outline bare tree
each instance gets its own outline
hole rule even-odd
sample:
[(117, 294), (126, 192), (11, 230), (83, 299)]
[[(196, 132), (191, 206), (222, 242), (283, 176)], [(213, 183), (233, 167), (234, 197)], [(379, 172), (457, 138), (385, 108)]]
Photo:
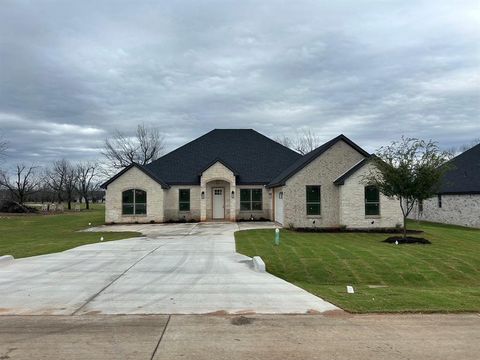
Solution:
[(295, 136), (291, 137), (288, 136), (278, 137), (275, 140), (279, 143), (296, 151), (303, 155), (307, 154), (308, 152), (312, 151), (321, 145), (321, 141), (319, 137), (309, 129), (298, 133)]
[(470, 142), (457, 147), (454, 146), (448, 149), (447, 148), (448, 155), (449, 153), (449, 158), (452, 158), (460, 154), (479, 144), (480, 144), (480, 138), (475, 138)]
[(165, 140), (163, 135), (161, 135), (158, 129), (147, 127), (143, 124), (137, 126), (135, 137), (131, 137), (117, 130), (111, 138), (106, 139), (102, 153), (106, 161), (106, 166), (117, 170), (127, 167), (133, 163), (137, 163), (143, 165), (155, 160), (160, 156), (165, 148)]
[(68, 210), (71, 210), (71, 205), (74, 199), (74, 197), (77, 191), (77, 187), (79, 182), (78, 175), (76, 168), (71, 164), (67, 161), (67, 166), (65, 171), (64, 192), (67, 203)]
[(41, 179), (38, 175), (36, 166), (27, 166), (24, 164), (17, 164), (13, 175), (11, 176), (5, 171), (0, 172), (0, 186), (6, 188), (12, 196), (18, 203), (23, 204), (28, 196), (34, 194), (39, 190), (41, 183)]
[(85, 199), (86, 209), (89, 209), (89, 197), (95, 186), (96, 185), (94, 181), (95, 177), (97, 173), (98, 164), (93, 162), (82, 162), (77, 164), (77, 167), (78, 187), (80, 195)]
[(65, 158), (54, 162), (50, 168), (46, 169), (45, 174), (45, 179), (47, 184), (50, 189), (54, 191), (57, 198), (58, 202), (63, 202), (63, 198), (65, 190), (65, 184), (68, 168), (70, 165)]

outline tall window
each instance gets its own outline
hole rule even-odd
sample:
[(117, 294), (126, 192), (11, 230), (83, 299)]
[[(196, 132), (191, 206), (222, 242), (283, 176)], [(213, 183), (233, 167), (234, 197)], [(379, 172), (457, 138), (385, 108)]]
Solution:
[(375, 186), (371, 185), (365, 187), (365, 215), (380, 215), (380, 196), (379, 189)]
[(122, 215), (145, 215), (147, 211), (146, 207), (147, 201), (147, 194), (145, 191), (137, 189), (130, 189), (122, 192)]
[(179, 189), (179, 211), (190, 211), (190, 189)]
[(438, 194), (438, 208), (442, 208), (442, 195), (440, 194)]
[(262, 189), (240, 189), (240, 211), (262, 211)]
[(321, 215), (321, 186), (306, 186), (306, 209), (307, 215)]

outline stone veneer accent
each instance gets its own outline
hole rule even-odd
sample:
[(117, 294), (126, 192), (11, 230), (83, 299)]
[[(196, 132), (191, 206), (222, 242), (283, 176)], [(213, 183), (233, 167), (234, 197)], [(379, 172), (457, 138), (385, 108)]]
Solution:
[(480, 228), (480, 194), (459, 194), (457, 195), (442, 195), (442, 207), (438, 208), (438, 197), (436, 196), (423, 202), (423, 212), (419, 214), (418, 207), (414, 208), (408, 218), (463, 226)]
[[(106, 223), (134, 223), (132, 222), (146, 223), (151, 221), (160, 222), (164, 221), (163, 201), (164, 195), (164, 191), (160, 185), (136, 167), (133, 167), (107, 186), (106, 194), (106, 206), (105, 219)], [(147, 192), (147, 214), (134, 216), (130, 215), (122, 215), (122, 192), (131, 188), (143, 190)]]
[(365, 183), (364, 178), (369, 172), (374, 170), (374, 165), (368, 163), (344, 181), (344, 185), (339, 185), (340, 224), (344, 225), (348, 228), (392, 228), (398, 226), (403, 226), (403, 217), (398, 198), (389, 198), (380, 193), (380, 216), (369, 216), (365, 215), (364, 191)]
[[(339, 141), (317, 158), (289, 179), (283, 188), (284, 196), (284, 226), (305, 227), (312, 227), (315, 219), (315, 227), (336, 227), (340, 226), (339, 208), (339, 189), (333, 182), (354, 165), (363, 159), (364, 157), (349, 145), (343, 141)], [(321, 216), (307, 216), (306, 211), (306, 185), (321, 185)]]
[(232, 171), (225, 166), (221, 162), (216, 162), (202, 173), (200, 181), (201, 192), (205, 192), (205, 199), (201, 199), (200, 204), (200, 220), (204, 221), (212, 218), (212, 206), (211, 197), (212, 187), (225, 187), (225, 220), (235, 221), (236, 197), (231, 200), (231, 191), (236, 191), (236, 178)]

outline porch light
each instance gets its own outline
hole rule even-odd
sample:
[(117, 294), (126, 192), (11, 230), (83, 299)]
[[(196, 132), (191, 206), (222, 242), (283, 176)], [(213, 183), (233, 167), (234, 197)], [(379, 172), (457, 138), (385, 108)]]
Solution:
[(203, 190), (201, 193), (201, 199), (205, 199), (205, 193)]
[(231, 192), (231, 198), (234, 199), (235, 195), (235, 193), (233, 189)]

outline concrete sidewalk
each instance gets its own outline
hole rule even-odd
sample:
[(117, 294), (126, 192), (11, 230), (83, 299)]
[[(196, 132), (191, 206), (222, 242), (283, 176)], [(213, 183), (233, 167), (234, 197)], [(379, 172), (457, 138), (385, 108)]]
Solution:
[(292, 313), (299, 314), (337, 310), (335, 306), (271, 274), (255, 272), (250, 266), (249, 258), (235, 252), (234, 232), (240, 228), (263, 227), (274, 227), (268, 223), (238, 225), (234, 223), (202, 223), (195, 224), (103, 226), (89, 231), (121, 231), (126, 228), (144, 233), (146, 237), (86, 245), (60, 253), (16, 260), (0, 265), (0, 314), (7, 315), (136, 314), (185, 314)]
[(306, 315), (201, 316), (197, 315), (147, 316), (3, 316), (0, 322), (0, 359), (20, 360), (25, 359), (103, 359), (167, 360), (180, 359), (210, 360), (221, 359), (237, 360), (244, 359), (280, 360), (299, 359), (337, 359), (384, 360), (409, 359), (436, 360), (449, 359), (462, 360), (477, 359), (480, 348), (480, 316), (476, 314), (438, 315), (352, 315), (344, 314), (340, 316)]

